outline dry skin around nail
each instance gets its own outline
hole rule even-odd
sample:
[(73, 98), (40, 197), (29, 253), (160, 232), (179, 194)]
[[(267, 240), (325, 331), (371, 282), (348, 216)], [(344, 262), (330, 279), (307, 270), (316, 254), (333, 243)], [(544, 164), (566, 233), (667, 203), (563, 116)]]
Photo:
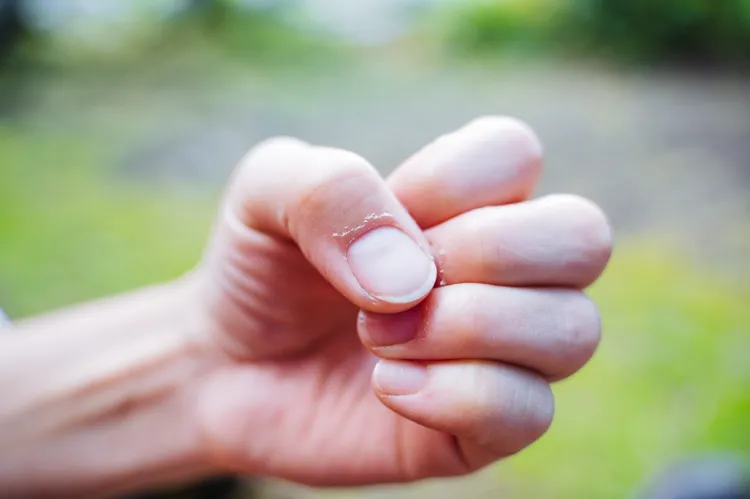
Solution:
[(348, 239), (352, 241), (356, 239), (364, 232), (380, 225), (395, 225), (395, 218), (391, 213), (385, 212), (381, 214), (373, 213), (365, 217), (362, 223), (354, 227), (345, 227), (343, 231), (332, 234), (334, 238), (343, 239)]
[(367, 216), (362, 224), (337, 234), (338, 238), (345, 237), (348, 244), (346, 253), (349, 266), (359, 284), (369, 295), (385, 302), (403, 304), (415, 301), (424, 297), (435, 284), (437, 273), (434, 257), (414, 240), (410, 235), (395, 224), (385, 223), (394, 220), (392, 215), (386, 213), (380, 215), (374, 214)]

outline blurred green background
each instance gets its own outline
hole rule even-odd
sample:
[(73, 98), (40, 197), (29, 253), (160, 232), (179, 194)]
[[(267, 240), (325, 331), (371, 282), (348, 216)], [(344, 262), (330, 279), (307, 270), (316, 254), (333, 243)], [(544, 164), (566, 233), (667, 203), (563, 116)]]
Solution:
[(272, 482), (260, 484), (260, 497), (432, 497), (629, 498), (643, 482), (677, 460), (705, 453), (750, 454), (750, 130), (750, 0), (539, 0), (469, 1), (433, 0), (253, 0), (88, 0), (0, 0), (0, 305), (15, 318), (178, 276), (199, 260), (222, 184), (245, 149), (265, 137), (282, 134), (359, 151), (386, 174), (420, 145), (480, 114), (512, 114), (536, 128), (546, 147), (547, 167), (539, 194), (562, 190), (590, 197), (609, 213), (618, 237), (611, 267), (591, 292), (603, 311), (604, 338), (596, 358), (578, 376), (557, 385), (557, 419), (547, 436), (524, 453), (472, 478), (404, 487), (320, 492)]

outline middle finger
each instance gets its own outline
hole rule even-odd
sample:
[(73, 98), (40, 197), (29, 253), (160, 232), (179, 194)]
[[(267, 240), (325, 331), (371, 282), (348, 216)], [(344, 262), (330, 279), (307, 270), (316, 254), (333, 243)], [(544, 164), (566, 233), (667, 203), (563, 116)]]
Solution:
[(480, 208), (458, 216), (427, 231), (426, 235), (437, 257), (441, 285), (464, 283), (478, 283), (509, 286), (551, 286), (584, 288), (598, 278), (608, 262), (612, 247), (612, 233), (605, 216), (596, 205), (580, 197), (569, 195), (555, 195), (512, 205)]

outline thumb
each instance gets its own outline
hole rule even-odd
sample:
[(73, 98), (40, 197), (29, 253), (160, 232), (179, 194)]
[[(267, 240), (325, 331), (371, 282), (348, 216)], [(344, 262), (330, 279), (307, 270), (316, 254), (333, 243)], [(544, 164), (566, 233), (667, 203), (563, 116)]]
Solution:
[(362, 309), (384, 313), (399, 312), (412, 307), (424, 298), (434, 286), (437, 272), (428, 244), (420, 228), (388, 188), (385, 181), (366, 160), (348, 151), (311, 146), (293, 139), (280, 138), (268, 141), (255, 148), (244, 158), (235, 173), (224, 196), (222, 213), (216, 228), (216, 238), (227, 240), (245, 232), (259, 233), (275, 239), (295, 244), (304, 256), (322, 276), (352, 303)]

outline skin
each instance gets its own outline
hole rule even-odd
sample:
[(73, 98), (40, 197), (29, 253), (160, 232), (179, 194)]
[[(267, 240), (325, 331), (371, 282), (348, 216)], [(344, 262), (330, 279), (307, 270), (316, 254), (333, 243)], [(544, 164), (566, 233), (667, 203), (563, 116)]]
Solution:
[(528, 200), (541, 174), (541, 146), (530, 128), (514, 119), (487, 116), (440, 138), (409, 159), (386, 180), (359, 155), (282, 138), (262, 143), (244, 158), (227, 187), (204, 260), (193, 272), (174, 283), (20, 323), (0, 344), (0, 423), (10, 436), (0, 438), (0, 488), (22, 496), (113, 493), (225, 471), (283, 478), (312, 485), (351, 485), (400, 482), (470, 473), (522, 449), (541, 437), (552, 421), (554, 403), (549, 383), (572, 375), (588, 361), (600, 340), (597, 309), (583, 292), (604, 270), (612, 249), (611, 230), (602, 212), (593, 203), (569, 194)]

